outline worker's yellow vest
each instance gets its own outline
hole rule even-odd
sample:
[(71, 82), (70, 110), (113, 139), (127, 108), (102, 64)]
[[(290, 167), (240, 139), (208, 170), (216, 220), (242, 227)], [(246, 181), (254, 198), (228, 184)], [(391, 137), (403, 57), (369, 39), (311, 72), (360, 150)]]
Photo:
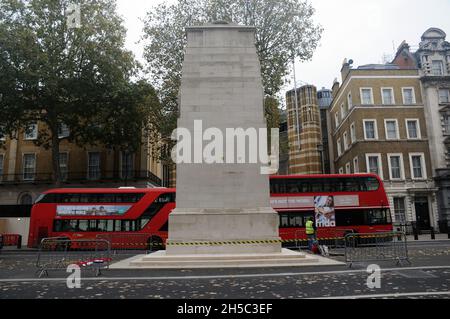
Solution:
[(315, 233), (315, 231), (313, 227), (313, 221), (307, 221), (306, 224), (306, 233), (307, 235), (311, 235)]

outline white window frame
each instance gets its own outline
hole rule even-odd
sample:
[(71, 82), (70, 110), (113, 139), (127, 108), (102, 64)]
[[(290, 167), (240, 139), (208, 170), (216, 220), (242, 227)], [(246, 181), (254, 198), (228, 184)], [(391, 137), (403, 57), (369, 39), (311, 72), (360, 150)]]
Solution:
[[(70, 135), (70, 128), (65, 124), (63, 123), (62, 122), (58, 128), (58, 137), (59, 139), (63, 139), (69, 137)], [(61, 133), (63, 134), (60, 134)]]
[(356, 141), (356, 127), (354, 121), (350, 126), (350, 136), (351, 144), (353, 145)]
[[(381, 87), (380, 92), (381, 90), (382, 104), (385, 105), (394, 105), (396, 104), (395, 100), (395, 96), (394, 89), (393, 87)], [(391, 91), (391, 95), (392, 103), (386, 103), (383, 92), (385, 90), (389, 90)]]
[[(415, 105), (417, 103), (416, 100), (416, 96), (414, 87), (402, 87), (402, 95), (403, 105)], [(406, 104), (405, 97), (405, 90), (409, 90), (410, 88), (412, 91), (412, 104)]]
[[(425, 154), (423, 153), (409, 153), (410, 167), (411, 179), (414, 180), (426, 180), (427, 178), (427, 171), (425, 158)], [(423, 176), (419, 178), (414, 177), (414, 171), (412, 158), (415, 156), (420, 156), (421, 158), (422, 174)]]
[[(38, 125), (39, 124), (36, 123), (29, 125), (26, 130), (25, 128), (24, 135), (24, 140), (28, 141), (37, 140), (38, 136)], [(33, 135), (29, 134), (27, 134), (27, 129), (31, 127), (34, 127), (33, 132), (32, 130)]]
[(339, 137), (337, 140), (337, 148), (338, 156), (339, 158), (342, 154), (342, 147), (341, 140)]
[(342, 175), (344, 174), (344, 168), (342, 167), (340, 168), (339, 169), (339, 174)]
[[(101, 179), (101, 152), (95, 151), (88, 151), (87, 154), (87, 179), (90, 180), (97, 180)], [(94, 177), (90, 176), (90, 165), (89, 158), (91, 153), (95, 153), (99, 154), (99, 161), (98, 172), (99, 170), (98, 176)]]
[[(442, 88), (438, 89), (438, 94), (439, 104), (446, 104), (450, 103), (450, 89), (448, 88)], [(441, 91), (443, 91), (447, 92), (447, 101), (442, 101), (441, 98)]]
[(6, 135), (0, 135), (0, 141), (4, 142), (5, 140), (6, 142)]
[(351, 174), (351, 164), (349, 161), (345, 166), (345, 173), (347, 174)]
[[(364, 139), (367, 141), (374, 141), (378, 140), (378, 131), (377, 120), (375, 119), (363, 119), (363, 125), (364, 135)], [(374, 128), (375, 138), (368, 138), (367, 135), (366, 129), (366, 125), (364, 125), (368, 122), (374, 122)]]
[[(398, 181), (405, 180), (405, 175), (403, 158), (403, 154), (401, 153), (388, 153), (387, 156), (389, 172), (389, 179), (391, 180)], [(399, 157), (400, 159), (400, 178), (394, 178), (392, 173), (392, 169), (391, 160), (392, 157)]]
[[(399, 133), (399, 129), (398, 120), (396, 119), (384, 119), (385, 130), (385, 134), (386, 140), (399, 140), (400, 138)], [(395, 122), (396, 132), (396, 137), (394, 138), (389, 138), (388, 133), (387, 126), (387, 122)]]
[[(361, 87), (360, 90), (361, 105), (374, 105), (374, 103), (373, 88), (371, 87)], [(364, 103), (363, 94), (363, 90), (370, 90), (371, 103), (367, 104)]]
[(340, 107), (341, 119), (344, 120), (347, 114), (346, 115), (345, 108), (345, 103), (342, 103)]
[(336, 128), (338, 128), (340, 123), (339, 122), (339, 112), (336, 112), (335, 115), (335, 124)]
[(366, 169), (367, 173), (371, 173), (370, 169), (369, 160), (370, 157), (378, 157), (379, 169), (380, 174), (379, 175), (380, 178), (383, 179), (383, 168), (382, 157), (380, 153), (367, 153), (365, 154), (366, 158)]
[(354, 159), (353, 157), (353, 164), (354, 172), (355, 174), (360, 172), (359, 165), (359, 159), (357, 155)]
[[(445, 65), (445, 64), (443, 60), (432, 60), (430, 64), (431, 68), (431, 74), (434, 76), (443, 76), (445, 72), (444, 73)], [(433, 68), (434, 63), (439, 63), (440, 67), (440, 74), (435, 74), (434, 71), (434, 66)]]
[(348, 138), (348, 134), (347, 131), (343, 133), (344, 150), (345, 151), (347, 151), (349, 148)]
[(66, 170), (66, 176), (64, 176), (62, 175), (61, 164), (60, 157), (59, 159), (60, 171), (61, 175), (61, 179), (64, 181), (68, 179), (69, 169), (69, 152), (67, 151), (61, 151), (58, 153), (62, 154), (66, 154), (67, 155)]
[[(405, 124), (406, 128), (407, 138), (409, 140), (419, 140), (422, 138), (421, 136), (420, 121), (419, 119), (409, 118), (407, 119), (405, 119)], [(410, 137), (408, 125), (408, 122), (413, 122), (411, 121), (415, 121), (417, 125), (417, 138)]]
[[(36, 174), (37, 158), (36, 153), (23, 153), (22, 156), (22, 177), (24, 181), (34, 181), (36, 176)], [(33, 155), (34, 157), (33, 178), (25, 178), (25, 156), (27, 156), (28, 155)]]
[(135, 165), (134, 160), (135, 162), (135, 154), (133, 153), (129, 154), (131, 155), (131, 165), (132, 163), (131, 171), (132, 176), (124, 176), (123, 163), (123, 155), (124, 151), (121, 151), (120, 154), (120, 175), (122, 179), (128, 178), (132, 178), (134, 177)]

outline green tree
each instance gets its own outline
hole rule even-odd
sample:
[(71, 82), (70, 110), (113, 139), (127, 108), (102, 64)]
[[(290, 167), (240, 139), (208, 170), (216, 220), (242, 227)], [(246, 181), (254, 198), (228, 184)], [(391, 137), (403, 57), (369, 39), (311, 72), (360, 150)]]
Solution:
[(199, 25), (218, 20), (222, 20), (256, 27), (256, 45), (261, 64), (261, 69), (266, 96), (275, 97), (284, 84), (284, 78), (288, 74), (290, 61), (295, 57), (301, 60), (306, 60), (310, 59), (320, 40), (322, 28), (313, 23), (314, 8), (305, 0), (257, 0), (178, 0), (176, 4), (171, 5), (165, 4), (158, 5), (147, 14), (144, 28), (145, 56), (155, 87), (159, 89), (163, 106), (163, 114), (167, 120), (161, 119), (165, 124), (165, 132), (171, 132), (175, 125), (178, 92), (180, 84), (182, 65), (186, 41), (185, 26)]
[[(59, 146), (62, 139), (58, 137), (58, 132), (62, 125), (67, 125), (71, 133), (64, 138), (80, 145), (101, 143), (122, 148), (135, 148), (135, 142), (125, 146), (127, 140), (133, 142), (133, 134), (140, 133), (145, 112), (145, 100), (154, 94), (148, 86), (142, 84), (131, 84), (130, 80), (135, 73), (138, 66), (132, 54), (124, 49), (126, 31), (120, 17), (116, 14), (116, 0), (0, 0), (0, 108), (2, 116), (0, 120), (1, 133), (10, 136), (33, 123), (40, 123), (39, 139), (35, 143), (52, 151), (53, 178), (58, 185), (61, 180), (59, 161)], [(73, 28), (68, 22), (68, 3), (80, 4), (81, 24), (78, 28)]]

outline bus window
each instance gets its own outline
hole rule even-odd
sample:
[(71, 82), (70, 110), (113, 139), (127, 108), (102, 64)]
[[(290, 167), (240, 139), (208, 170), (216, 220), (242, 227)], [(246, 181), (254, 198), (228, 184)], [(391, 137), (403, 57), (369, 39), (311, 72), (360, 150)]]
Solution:
[(282, 179), (274, 179), (270, 181), (271, 194), (282, 194), (286, 193), (286, 185), (284, 180)]
[(358, 192), (360, 188), (360, 183), (358, 179), (352, 178), (348, 178), (347, 180), (346, 178), (345, 189), (346, 191), (351, 192)]
[(300, 193), (301, 191), (301, 181), (299, 180), (294, 179), (290, 179), (286, 181), (286, 189), (287, 193), (293, 194), (294, 193)]
[(379, 183), (377, 179), (372, 177), (365, 179), (365, 189), (363, 190), (369, 191), (373, 191), (378, 190), (379, 186)]
[(280, 215), (280, 226), (281, 228), (285, 228), (289, 227), (289, 220), (287, 215)]
[(336, 211), (336, 225), (340, 227), (345, 226), (365, 225), (365, 217), (363, 212), (361, 211), (356, 210), (354, 211)]
[(106, 220), (107, 224), (106, 222), (106, 231), (109, 232), (113, 232), (114, 230), (114, 220)]
[(100, 232), (106, 232), (107, 230), (107, 220), (98, 220), (97, 230)]
[(387, 212), (386, 210), (374, 209), (375, 210), (370, 210), (366, 212), (366, 224), (369, 225), (383, 225), (388, 224)]
[(122, 220), (121, 231), (126, 232), (127, 232), (131, 231), (130, 226), (130, 221), (128, 220)]
[(121, 225), (122, 221), (120, 220), (114, 220), (114, 231), (116, 232), (120, 232), (122, 229)]
[(89, 225), (89, 221), (87, 220), (79, 220), (78, 225), (78, 231), (84, 232), (88, 231)]
[(319, 179), (313, 179), (310, 184), (311, 190), (311, 192), (317, 193), (321, 193), (324, 192), (323, 181)]

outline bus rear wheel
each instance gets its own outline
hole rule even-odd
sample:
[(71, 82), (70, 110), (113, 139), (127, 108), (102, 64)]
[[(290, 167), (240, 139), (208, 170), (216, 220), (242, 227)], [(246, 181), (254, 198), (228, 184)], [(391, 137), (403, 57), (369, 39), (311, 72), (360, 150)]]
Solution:
[(163, 240), (158, 236), (152, 236), (148, 238), (147, 242), (149, 251), (158, 251), (163, 249)]

